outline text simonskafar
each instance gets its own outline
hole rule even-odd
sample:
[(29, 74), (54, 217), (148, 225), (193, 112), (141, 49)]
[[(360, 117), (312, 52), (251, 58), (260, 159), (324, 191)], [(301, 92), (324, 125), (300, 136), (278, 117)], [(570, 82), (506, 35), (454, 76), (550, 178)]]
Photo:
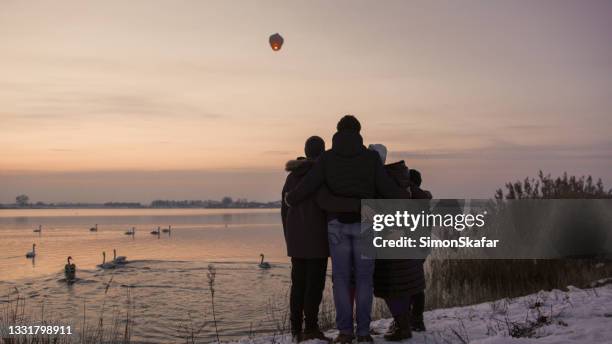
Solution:
[(486, 237), (482, 237), (479, 239), (474, 239), (467, 237), (461, 237), (457, 239), (433, 239), (430, 237), (421, 237), (419, 240), (403, 236), (397, 239), (385, 239), (381, 237), (375, 237), (373, 240), (374, 247), (381, 248), (463, 248), (496, 248), (500, 240), (494, 239), (487, 239)]

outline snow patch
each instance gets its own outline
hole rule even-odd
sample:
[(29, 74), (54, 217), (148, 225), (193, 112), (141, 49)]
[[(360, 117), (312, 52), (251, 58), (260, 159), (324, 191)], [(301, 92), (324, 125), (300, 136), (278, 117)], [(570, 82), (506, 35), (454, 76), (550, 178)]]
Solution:
[[(573, 344), (598, 343), (612, 343), (612, 278), (596, 282), (597, 287), (589, 289), (581, 289), (570, 286), (567, 291), (556, 290), (540, 292), (522, 297), (505, 299), (469, 306), (433, 310), (425, 313), (426, 333), (413, 333), (413, 338), (403, 342), (418, 344), (468, 344), (511, 344), (534, 343), (550, 344), (555, 343)], [(283, 335), (241, 339), (234, 344), (291, 344), (291, 335)], [(371, 322), (371, 330), (376, 344), (393, 343), (384, 341), (383, 335), (391, 323), (391, 319), (384, 319)], [(326, 335), (333, 338), (337, 335), (337, 331), (328, 331)], [(325, 342), (313, 340), (307, 344), (326, 344)]]

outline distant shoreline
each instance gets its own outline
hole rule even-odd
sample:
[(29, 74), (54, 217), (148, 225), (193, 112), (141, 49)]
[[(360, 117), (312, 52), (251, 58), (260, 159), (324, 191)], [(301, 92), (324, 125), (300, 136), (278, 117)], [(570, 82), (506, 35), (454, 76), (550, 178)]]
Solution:
[(280, 205), (278, 206), (273, 206), (251, 207), (152, 207), (148, 206), (138, 207), (116, 207), (94, 206), (75, 206), (41, 207), (14, 207), (0, 206), (0, 210), (25, 210), (48, 209), (280, 209)]
[(260, 203), (240, 205), (227, 205), (191, 206), (165, 206), (137, 205), (115, 205), (93, 204), (69, 204), (53, 205), (35, 206), (37, 205), (22, 207), (24, 206), (8, 205), (0, 204), (0, 210), (21, 210), (44, 209), (278, 209), (282, 206), (279, 200), (278, 202)]

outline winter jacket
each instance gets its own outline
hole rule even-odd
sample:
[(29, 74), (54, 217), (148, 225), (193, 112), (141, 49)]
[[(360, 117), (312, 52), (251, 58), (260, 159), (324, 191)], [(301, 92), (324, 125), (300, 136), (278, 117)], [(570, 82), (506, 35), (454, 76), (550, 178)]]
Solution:
[[(314, 196), (306, 198), (298, 204), (290, 208), (283, 202), (281, 213), (284, 233), (287, 249), (287, 255), (296, 258), (325, 258), (329, 256), (329, 251), (327, 235), (327, 227), (326, 214), (317, 204)], [(289, 172), (282, 190), (282, 196), (294, 189), (314, 165), (316, 161), (299, 157), (297, 160), (288, 161), (286, 165), (286, 171)]]
[[(359, 133), (351, 131), (339, 131), (334, 136), (332, 142), (332, 148), (321, 155), (316, 163), (297, 188), (290, 192), (284, 200), (291, 206), (296, 205), (317, 191), (324, 182), (333, 195), (343, 197), (348, 197), (360, 199), (370, 199), (380, 195), (385, 198), (408, 198), (410, 192), (397, 186), (387, 174), (377, 153), (366, 148), (363, 144), (363, 140)], [(358, 211), (349, 213), (343, 212), (329, 214), (328, 221), (336, 217), (340, 222), (349, 223), (360, 222), (360, 215)]]
[(411, 199), (432, 199), (432, 196), (430, 192), (422, 189), (411, 181), (409, 175), (409, 170), (404, 161), (402, 160), (397, 162), (385, 165), (385, 169), (389, 175), (393, 178), (396, 183), (401, 187), (409, 190), (411, 195)]
[(421, 259), (377, 259), (375, 264), (374, 281), (374, 296), (382, 298), (401, 298), (411, 296), (425, 290), (425, 280), (423, 263), (425, 261)]
[[(417, 294), (425, 289), (425, 280), (423, 264), (424, 260), (418, 259), (377, 259), (375, 264), (374, 281), (374, 295), (383, 298), (398, 298), (408, 297)], [(410, 189), (414, 198), (427, 198), (425, 192), (409, 181), (408, 169), (403, 160), (385, 166), (388, 173), (400, 187)]]

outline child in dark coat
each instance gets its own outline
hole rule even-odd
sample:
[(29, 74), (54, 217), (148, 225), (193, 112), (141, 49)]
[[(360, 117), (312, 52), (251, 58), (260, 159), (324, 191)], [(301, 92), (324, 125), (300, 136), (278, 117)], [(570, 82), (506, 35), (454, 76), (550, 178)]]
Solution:
[[(422, 332), (426, 330), (423, 316), (425, 304), (425, 296), (424, 289), (411, 297), (411, 326), (413, 331)], [(418, 170), (410, 169), (409, 172), (409, 177), (411, 184), (410, 188), (413, 198), (418, 199), (432, 199), (432, 195), (429, 191), (421, 189), (422, 179), (421, 174)], [(422, 260), (422, 265), (426, 260)]]

